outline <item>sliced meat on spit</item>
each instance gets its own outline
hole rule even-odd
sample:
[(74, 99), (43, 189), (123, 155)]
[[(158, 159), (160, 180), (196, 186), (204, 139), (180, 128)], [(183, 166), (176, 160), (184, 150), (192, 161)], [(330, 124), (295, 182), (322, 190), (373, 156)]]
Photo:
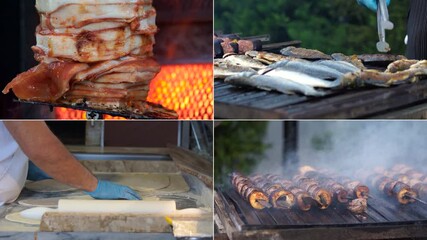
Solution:
[(130, 24), (135, 21), (140, 21), (145, 18), (148, 22), (155, 22), (156, 13), (154, 9), (151, 5), (151, 1), (143, 1), (123, 0), (119, 2), (97, 1), (88, 2), (67, 0), (65, 1), (58, 1), (58, 3), (54, 3), (54, 1), (37, 1), (36, 7), (40, 14), (41, 18), (41, 26), (45, 29), (79, 28), (89, 24), (100, 22), (124, 22)]
[(331, 193), (327, 190), (321, 187), (319, 184), (316, 180), (299, 175), (295, 175), (297, 176), (294, 176), (293, 181), (297, 187), (298, 187), (304, 190), (309, 193), (311, 197), (315, 200), (318, 205), (319, 209), (325, 209), (327, 208), (331, 205), (332, 201), (332, 193)]
[(279, 184), (286, 190), (291, 192), (295, 197), (296, 201), (296, 203), (295, 207), (303, 211), (309, 211), (311, 208), (313, 202), (314, 204), (314, 199), (312, 198), (308, 192), (296, 186), (289, 180), (287, 180), (277, 175), (270, 174), (266, 174), (264, 177), (270, 181), (274, 183)]
[(80, 62), (93, 62), (116, 59), (130, 54), (151, 56), (152, 52), (152, 48), (155, 42), (153, 35), (134, 35), (128, 26), (123, 28), (108, 29), (88, 32), (83, 32), (77, 35), (57, 34), (43, 34), (39, 31), (36, 32), (37, 46), (33, 47), (36, 59), (40, 60), (44, 57), (57, 58), (65, 58)]
[(351, 211), (352, 212), (360, 214), (366, 212), (367, 208), (367, 199), (365, 198), (357, 198), (351, 201), (350, 201), (347, 207), (347, 209)]
[(333, 197), (337, 203), (347, 203), (348, 201), (349, 195), (348, 197), (348, 192), (344, 186), (340, 184), (335, 180), (316, 171), (309, 171), (304, 174), (304, 176), (315, 179), (320, 185), (322, 187), (326, 189), (330, 192), (333, 193)]
[(56, 62), (48, 64), (42, 63), (37, 66), (32, 68), (26, 72), (20, 74), (16, 77), (7, 85), (3, 91), (4, 95), (12, 89), (16, 96), (20, 99), (25, 100), (47, 102), (52, 102), (58, 100), (63, 94), (69, 90), (71, 81), (77, 73), (90, 67), (87, 64), (71, 62)]
[(256, 187), (249, 178), (245, 177), (239, 173), (234, 172), (231, 176), (231, 182), (236, 191), (255, 209), (263, 209), (270, 206), (269, 202), (269, 198), (267, 196), (261, 189)]
[(384, 193), (388, 196), (393, 196), (399, 203), (403, 204), (407, 204), (415, 201), (415, 199), (417, 196), (416, 192), (408, 185), (402, 182), (393, 179), (381, 174), (375, 173), (366, 177), (366, 181), (373, 187), (380, 192)]
[(294, 195), (290, 192), (285, 190), (281, 185), (281, 184), (271, 182), (271, 181), (267, 179), (262, 175), (255, 175), (249, 178), (255, 184), (255, 186), (261, 189), (266, 193), (269, 198), (270, 202), (274, 208), (286, 209), (290, 209), (295, 203), (295, 199)]
[[(81, 81), (85, 80), (94, 81), (98, 81), (103, 76), (114, 73), (138, 73), (157, 74), (160, 70), (160, 65), (155, 61), (151, 58), (126, 57), (116, 60), (111, 60), (98, 63), (85, 70), (80, 72), (75, 76), (76, 80)], [(123, 79), (122, 82), (127, 82), (130, 80)]]

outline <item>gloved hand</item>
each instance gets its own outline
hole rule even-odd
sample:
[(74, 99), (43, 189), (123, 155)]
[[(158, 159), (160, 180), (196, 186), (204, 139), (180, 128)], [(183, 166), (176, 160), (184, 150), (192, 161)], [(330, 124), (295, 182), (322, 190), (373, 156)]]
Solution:
[[(377, 4), (377, 0), (357, 0), (358, 4), (361, 5), (362, 5), (370, 9), (371, 10), (376, 12), (378, 7)], [(386, 0), (387, 5), (389, 5), (391, 0)]]
[(98, 180), (98, 184), (96, 189), (92, 192), (86, 192), (87, 194), (96, 199), (118, 199), (137, 200), (141, 200), (141, 198), (138, 193), (137, 193), (129, 187), (113, 183), (108, 181)]
[(51, 177), (49, 176), (42, 170), (38, 167), (31, 161), (29, 161), (29, 164), (27, 178), (28, 180), (37, 181), (47, 179), (51, 179)]

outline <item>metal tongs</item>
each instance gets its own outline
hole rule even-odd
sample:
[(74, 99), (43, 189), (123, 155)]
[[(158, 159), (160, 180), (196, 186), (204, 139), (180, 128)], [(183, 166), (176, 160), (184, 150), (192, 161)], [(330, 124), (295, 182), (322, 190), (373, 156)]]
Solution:
[(385, 30), (391, 30), (394, 28), (394, 24), (390, 21), (389, 20), (389, 15), (386, 0), (377, 0), (378, 9), (377, 10), (377, 25), (378, 29), (379, 41), (376, 46), (377, 46), (377, 50), (380, 52), (389, 52), (391, 49), (389, 45), (386, 41), (386, 37)]

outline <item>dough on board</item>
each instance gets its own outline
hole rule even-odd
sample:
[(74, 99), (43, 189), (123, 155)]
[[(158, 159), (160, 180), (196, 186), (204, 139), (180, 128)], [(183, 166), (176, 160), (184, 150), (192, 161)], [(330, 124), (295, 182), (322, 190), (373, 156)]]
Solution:
[(28, 182), (25, 184), (25, 188), (32, 191), (36, 192), (47, 193), (62, 192), (78, 190), (75, 188), (59, 182), (53, 179), (46, 179), (40, 181)]

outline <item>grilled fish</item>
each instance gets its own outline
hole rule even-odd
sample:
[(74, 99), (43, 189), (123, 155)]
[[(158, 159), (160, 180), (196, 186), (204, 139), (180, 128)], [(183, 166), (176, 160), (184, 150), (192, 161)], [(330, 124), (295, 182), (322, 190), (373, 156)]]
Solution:
[(223, 60), (217, 61), (217, 59), (215, 59), (214, 64), (214, 78), (217, 79), (224, 79), (227, 77), (243, 72), (252, 72), (256, 73), (256, 71), (251, 68), (237, 65), (234, 65), (228, 62)]
[(305, 85), (292, 81), (281, 78), (263, 75), (258, 75), (257, 73), (249, 72), (243, 72), (226, 78), (225, 82), (236, 85), (249, 86), (268, 91), (274, 90), (280, 92), (288, 94), (301, 93), (307, 96), (323, 96), (326, 94), (322, 91), (318, 91), (311, 86)]
[(401, 71), (407, 70), (413, 65), (419, 62), (417, 61), (419, 60), (408, 60), (404, 59), (402, 60), (398, 60), (393, 62), (389, 64), (385, 72), (388, 73), (395, 73)]
[(265, 68), (266, 66), (260, 62), (250, 57), (245, 55), (233, 54), (225, 54), (223, 58), (230, 63), (234, 65), (245, 67), (248, 67), (257, 70)]
[(278, 54), (262, 51), (249, 51), (244, 54), (253, 58), (266, 64), (272, 64), (272, 63), (288, 59), (290, 59), (290, 57), (288, 57)]
[(272, 70), (273, 69), (279, 69), (277, 68), (303, 73), (316, 78), (323, 79), (337, 79), (342, 77), (343, 73), (336, 70), (327, 66), (323, 66), (312, 62), (299, 59), (301, 60), (284, 60), (270, 65), (265, 69), (258, 71), (262, 74)]
[(343, 61), (324, 60), (320, 61), (316, 61), (315, 64), (320, 64), (318, 65), (326, 66), (330, 68), (334, 69), (340, 72), (346, 74), (344, 73), (355, 72), (359, 72), (360, 70), (360, 69), (353, 65), (347, 62)]
[(358, 55), (347, 56), (341, 53), (335, 53), (331, 55), (334, 60), (339, 61), (344, 61), (349, 63), (355, 66), (360, 69), (365, 69), (365, 66), (364, 66), (362, 61), (356, 56)]
[(377, 62), (393, 62), (399, 60), (407, 59), (406, 57), (401, 55), (383, 54), (364, 54), (356, 56), (364, 63)]
[(288, 70), (281, 68), (275, 68), (263, 74), (264, 75), (282, 79), (288, 81), (292, 81), (296, 83), (312, 87), (327, 88), (335, 88), (340, 86), (341, 84), (341, 78), (336, 79), (335, 81), (331, 81), (325, 80), (319, 78), (313, 77), (307, 74), (290, 70)]
[(427, 76), (427, 68), (418, 68), (417, 66), (413, 66), (415, 67), (407, 70), (394, 73), (390, 73), (382, 72), (374, 70), (365, 70), (360, 72), (356, 72), (345, 74), (341, 82), (344, 85), (351, 85), (362, 86), (369, 85), (383, 87), (389, 87), (393, 85), (398, 85), (404, 83), (410, 82), (414, 82), (418, 80), (419, 76)]
[(332, 57), (324, 53), (317, 50), (312, 49), (298, 48), (291, 46), (280, 50), (280, 53), (285, 56), (294, 57), (298, 58), (314, 60), (325, 59), (329, 60), (333, 58)]

